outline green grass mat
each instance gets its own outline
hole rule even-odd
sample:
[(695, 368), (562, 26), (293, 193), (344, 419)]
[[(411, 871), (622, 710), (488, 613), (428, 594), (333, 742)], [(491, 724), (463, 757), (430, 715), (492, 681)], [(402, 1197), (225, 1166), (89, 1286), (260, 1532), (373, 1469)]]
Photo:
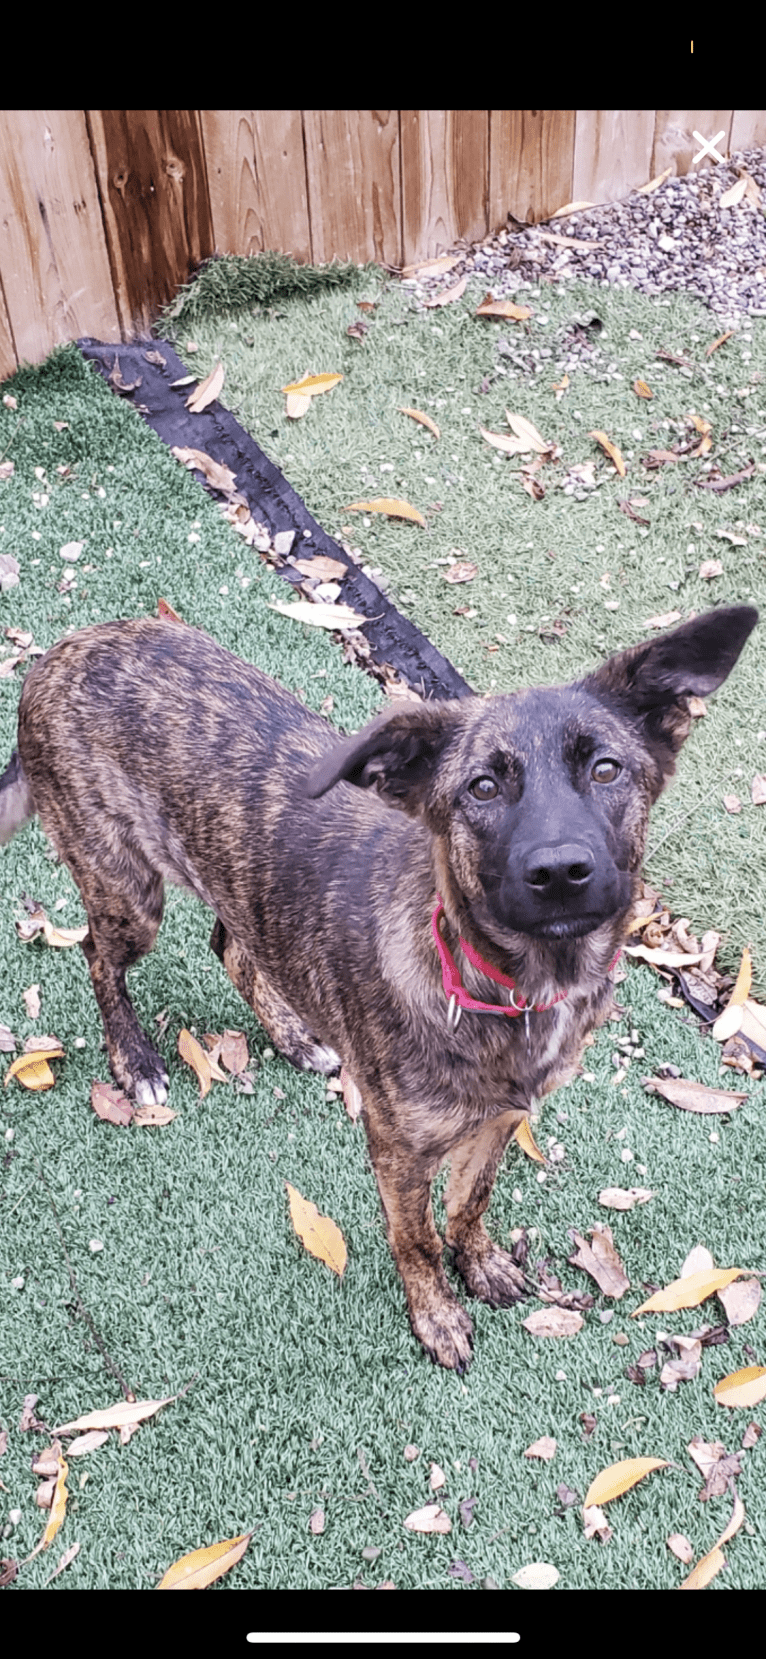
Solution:
[[(177, 1556), (254, 1527), (246, 1556), (219, 1589), (298, 1589), (392, 1582), (400, 1589), (513, 1588), (513, 1576), (530, 1561), (553, 1564), (560, 1588), (673, 1588), (687, 1571), (667, 1550), (670, 1533), (686, 1533), (695, 1559), (712, 1547), (732, 1513), (730, 1494), (698, 1502), (702, 1481), (686, 1450), (695, 1435), (737, 1451), (755, 1410), (724, 1411), (712, 1397), (717, 1379), (766, 1356), (762, 1314), (703, 1352), (698, 1376), (664, 1393), (655, 1367), (641, 1387), (625, 1374), (662, 1331), (687, 1333), (723, 1320), (720, 1306), (631, 1320), (651, 1284), (676, 1278), (689, 1249), (703, 1241), (720, 1265), (764, 1267), (762, 1090), (727, 1074), (749, 1097), (730, 1118), (695, 1118), (645, 1093), (640, 1079), (666, 1060), (703, 1081), (719, 1083), (718, 1048), (700, 1040), (692, 1016), (662, 1006), (651, 971), (630, 969), (618, 993), (626, 1018), (598, 1033), (583, 1076), (546, 1103), (537, 1137), (549, 1160), (544, 1169), (512, 1147), (496, 1187), (488, 1224), (503, 1243), (523, 1222), (533, 1229), (531, 1260), (545, 1257), (568, 1289), (596, 1295), (579, 1334), (566, 1340), (532, 1339), (522, 1324), (536, 1302), (498, 1313), (472, 1302), (478, 1354), (465, 1379), (433, 1368), (411, 1337), (362, 1136), (318, 1077), (299, 1075), (272, 1053), (208, 947), (210, 919), (201, 906), (171, 890), (157, 948), (131, 975), (136, 1008), (169, 1064), (174, 1121), (164, 1129), (119, 1129), (97, 1120), (90, 1107), (91, 1081), (108, 1076), (96, 1008), (81, 952), (19, 942), (13, 924), (22, 892), (34, 896), (62, 926), (82, 921), (77, 894), (34, 824), (0, 852), (0, 1019), (21, 1041), (32, 1032), (55, 1032), (67, 1050), (51, 1092), (33, 1095), (13, 1080), (0, 1093), (4, 1161), (0, 1183), (0, 1427), (8, 1432), (0, 1467), (0, 1557), (24, 1559), (45, 1529), (29, 1462), (49, 1441), (18, 1427), (26, 1393), (49, 1426), (118, 1401), (121, 1394), (73, 1294), (61, 1233), (82, 1300), (110, 1357), (139, 1398), (159, 1399), (194, 1385), (130, 1438), (70, 1460), (68, 1513), (50, 1548), (21, 1569), (18, 1587), (42, 1587), (74, 1542), (80, 1551), (51, 1588), (151, 1588)], [(331, 718), (352, 729), (378, 706), (379, 692), (328, 639), (265, 608), (278, 581), (247, 551), (194, 481), (71, 348), (2, 387), (19, 405), (0, 404), (0, 449), (16, 466), (0, 487), (0, 550), (19, 561), (19, 583), (1, 594), (3, 625), (27, 629), (43, 647), (76, 623), (155, 610), (158, 596), (320, 706), (331, 696)], [(198, 1033), (243, 1027), (255, 1059), (253, 1094), (215, 1083), (206, 1100), (175, 1050), (182, 1025)], [(714, 1587), (754, 1588), (763, 1584), (764, 1449), (744, 1451), (737, 1486), (747, 1513)], [(579, 1503), (599, 1468), (633, 1454), (672, 1461), (606, 1510), (614, 1535), (607, 1546), (585, 1537)], [(614, 1304), (568, 1263), (570, 1226), (584, 1231), (608, 1219), (632, 1288)], [(350, 1257), (342, 1282), (304, 1252), (289, 1226), (287, 1180), (342, 1227)], [(307, 344), (261, 372), (272, 413), (254, 432), (266, 446), (281, 429), (277, 385), (304, 368), (335, 364), (313, 304), (290, 324)], [(320, 472), (334, 470), (336, 446), (320, 436), (336, 405), (326, 396), (288, 441), (318, 447), (310, 469), (315, 510)], [(2, 757), (11, 753), (21, 669), (0, 680)], [(420, 1537), (403, 1526), (406, 1516), (436, 1500), (450, 1519), (451, 1532)], [(600, 1208), (603, 1186), (647, 1186), (653, 1200), (625, 1214)], [(636, 1029), (645, 1052), (615, 1084), (615, 1039)], [(370, 399), (401, 395), (371, 383), (361, 418), (344, 420), (349, 445), (373, 429)], [(328, 341), (344, 343), (336, 294), (326, 297)], [(522, 636), (541, 678), (554, 660), (547, 647)], [(543, 1435), (557, 1442), (549, 1463), (521, 1455)], [(40, 986), (40, 1016), (28, 1018), (22, 992)], [(85, 544), (74, 564), (59, 554), (73, 540)], [(59, 592), (64, 568), (76, 570), (76, 586)], [(445, 1481), (431, 1492), (432, 1463)]]

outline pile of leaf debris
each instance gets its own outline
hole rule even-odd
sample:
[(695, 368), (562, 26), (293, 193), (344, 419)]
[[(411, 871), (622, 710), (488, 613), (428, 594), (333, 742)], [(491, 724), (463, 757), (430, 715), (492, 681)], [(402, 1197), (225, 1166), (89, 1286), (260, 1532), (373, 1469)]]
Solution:
[(737, 979), (716, 969), (715, 958), (722, 936), (710, 929), (699, 940), (689, 932), (689, 918), (672, 919), (659, 894), (644, 882), (629, 935), (641, 934), (641, 942), (624, 946), (626, 956), (647, 962), (667, 983), (668, 989), (659, 996), (672, 1007), (690, 1006), (700, 1019), (703, 1030), (721, 1044), (721, 1064), (743, 1071), (755, 1079), (763, 1077), (766, 1066), (766, 1008), (750, 997), (752, 966), (750, 950), (745, 946)]

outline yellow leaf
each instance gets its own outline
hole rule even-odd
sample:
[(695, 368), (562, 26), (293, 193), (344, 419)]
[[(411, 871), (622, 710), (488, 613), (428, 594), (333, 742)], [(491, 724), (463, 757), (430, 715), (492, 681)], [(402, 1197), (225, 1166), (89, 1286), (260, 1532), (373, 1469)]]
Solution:
[(194, 413), (200, 412), (218, 397), (224, 383), (225, 373), (223, 365), (219, 362), (214, 367), (206, 378), (199, 384), (186, 400), (186, 406)]
[(63, 948), (82, 942), (88, 932), (87, 924), (78, 928), (68, 929), (60, 929), (54, 926), (46, 916), (43, 928), (45, 939), (51, 946)]
[(508, 300), (493, 300), (489, 294), (483, 303), (477, 308), (476, 315), (481, 316), (508, 318), (515, 320), (527, 320), (532, 314), (531, 308), (517, 305)]
[(339, 373), (326, 373), (317, 375), (305, 375), (300, 381), (291, 383), (281, 388), (282, 392), (286, 394), (295, 393), (304, 397), (312, 397), (323, 393), (331, 389), (343, 379), (343, 375)]
[(324, 1262), (341, 1278), (345, 1269), (347, 1257), (346, 1245), (340, 1230), (331, 1218), (320, 1216), (316, 1206), (304, 1198), (290, 1183), (286, 1182), (289, 1197), (291, 1218), (295, 1231), (309, 1252)]
[(171, 1396), (164, 1399), (124, 1402), (111, 1407), (85, 1414), (72, 1421), (56, 1427), (51, 1432), (57, 1435), (72, 1434), (80, 1430), (117, 1428), (138, 1423), (153, 1415), (168, 1403), (172, 1403), (176, 1396)]
[(426, 521), (422, 514), (405, 501), (397, 498), (375, 498), (368, 501), (355, 502), (349, 505), (346, 510), (356, 510), (386, 514), (393, 517), (403, 518), (414, 522), (425, 528)]
[(613, 462), (619, 475), (623, 477), (626, 473), (625, 465), (619, 449), (608, 437), (603, 431), (591, 431), (590, 436), (596, 440)]
[(654, 1295), (633, 1312), (632, 1317), (648, 1312), (666, 1312), (696, 1306), (738, 1278), (745, 1270), (741, 1269), (714, 1269), (690, 1274), (686, 1277), (672, 1282)]
[(227, 1078), (198, 1041), (185, 1027), (180, 1031), (178, 1039), (178, 1053), (192, 1067), (199, 1079), (201, 1091), (200, 1098), (204, 1098), (210, 1090), (212, 1079), (228, 1082)]
[(58, 1045), (42, 1049), (27, 1051), (15, 1058), (4, 1078), (6, 1087), (12, 1077), (17, 1076), (20, 1083), (28, 1089), (35, 1090), (50, 1088), (55, 1084), (55, 1077), (47, 1062), (52, 1058), (62, 1058), (64, 1052), (62, 1046)]
[(440, 429), (431, 417), (415, 409), (407, 407), (400, 407), (399, 412), (405, 413), (406, 415), (429, 428), (437, 439), (440, 437)]
[(742, 1406), (749, 1407), (756, 1405), (766, 1396), (766, 1366), (749, 1366), (729, 1375), (715, 1385), (714, 1395), (718, 1403), (732, 1407)]
[(589, 1488), (584, 1500), (585, 1509), (595, 1504), (600, 1505), (611, 1501), (628, 1491), (647, 1474), (657, 1469), (669, 1466), (668, 1461), (651, 1457), (638, 1457), (623, 1460), (605, 1468), (597, 1475)]
[(65, 1517), (67, 1500), (69, 1495), (65, 1482), (68, 1472), (68, 1464), (59, 1450), (59, 1470), (50, 1515), (42, 1541), (42, 1548), (47, 1548), (59, 1530)]
[(699, 1561), (688, 1576), (677, 1588), (681, 1590), (704, 1589), (726, 1564), (726, 1560), (720, 1548), (716, 1545), (710, 1552)]
[(156, 1589), (197, 1589), (206, 1587), (228, 1572), (243, 1556), (252, 1534), (248, 1532), (229, 1540), (222, 1541), (207, 1547), (198, 1548), (175, 1562), (167, 1571)]
[(545, 1163), (545, 1158), (535, 1142), (529, 1118), (524, 1118), (514, 1132), (513, 1138), (529, 1158), (540, 1163)]
[(633, 388), (635, 394), (642, 399), (653, 399), (653, 393), (645, 381), (639, 378), (634, 381)]
[(744, 946), (739, 972), (727, 1006), (713, 1024), (712, 1033), (715, 1040), (723, 1042), (738, 1032), (742, 1023), (744, 1006), (748, 999), (752, 978), (752, 962), (749, 948)]

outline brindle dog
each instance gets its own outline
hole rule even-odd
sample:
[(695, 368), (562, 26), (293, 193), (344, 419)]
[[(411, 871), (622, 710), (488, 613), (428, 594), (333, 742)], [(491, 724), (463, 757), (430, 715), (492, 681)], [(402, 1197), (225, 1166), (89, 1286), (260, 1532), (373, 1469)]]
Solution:
[(0, 784), (0, 839), (36, 812), (80, 888), (90, 926), (84, 944), (115, 1078), (139, 1102), (165, 1101), (168, 1082), (163, 1063), (139, 1025), (126, 990), (125, 970), (151, 948), (162, 916), (164, 877), (193, 890), (217, 915), (211, 944), (278, 1047), (297, 1065), (331, 1072), (342, 1059), (361, 1091), (367, 1136), (392, 1251), (403, 1281), (413, 1330), (432, 1359), (461, 1371), (471, 1359), (472, 1323), (447, 1282), (430, 1202), (431, 1181), (447, 1158), (446, 1237), (469, 1292), (498, 1307), (523, 1293), (519, 1269), (485, 1231), (483, 1217), (507, 1140), (538, 1097), (574, 1073), (586, 1034), (605, 1017), (611, 1000), (610, 968), (623, 941), (639, 875), (650, 807), (670, 776), (690, 723), (687, 698), (712, 693), (731, 671), (758, 617), (752, 606), (718, 609), (624, 652), (573, 685), (456, 701), (396, 704), (345, 741), (266, 675), (227, 653), (206, 635), (169, 620), (135, 620), (92, 627), (59, 642), (28, 672), (20, 704), (18, 748)]

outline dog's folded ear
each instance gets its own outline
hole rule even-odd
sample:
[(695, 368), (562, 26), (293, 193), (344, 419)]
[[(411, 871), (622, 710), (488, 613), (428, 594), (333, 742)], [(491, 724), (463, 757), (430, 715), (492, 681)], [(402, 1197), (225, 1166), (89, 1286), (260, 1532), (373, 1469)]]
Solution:
[(310, 798), (319, 798), (342, 779), (362, 788), (374, 787), (387, 802), (415, 815), (421, 811), (435, 769), (448, 744), (465, 718), (462, 702), (438, 701), (389, 709), (377, 716), (357, 734), (342, 740), (310, 768), (305, 787)]
[(687, 734), (690, 722), (687, 703), (688, 696), (706, 697), (727, 679), (758, 619), (758, 611), (750, 604), (713, 610), (647, 642), (617, 654), (581, 683), (588, 691), (642, 719), (650, 736), (676, 754)]

